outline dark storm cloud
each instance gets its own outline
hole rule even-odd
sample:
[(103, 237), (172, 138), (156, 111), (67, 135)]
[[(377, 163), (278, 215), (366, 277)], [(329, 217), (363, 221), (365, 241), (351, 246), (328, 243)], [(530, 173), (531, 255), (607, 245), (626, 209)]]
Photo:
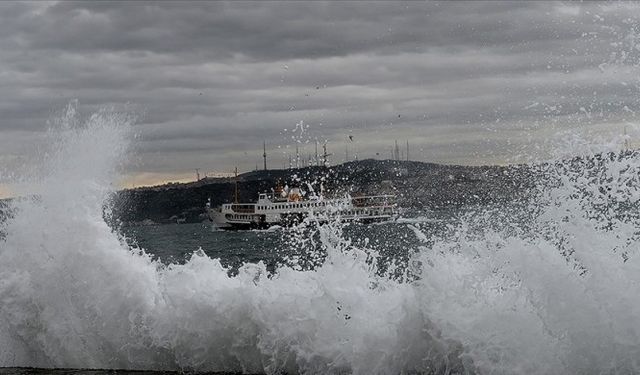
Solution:
[(141, 114), (135, 130), (140, 134), (133, 172), (176, 174), (196, 168), (227, 170), (238, 164), (245, 169), (254, 167), (263, 139), (268, 143), (273, 166), (281, 166), (298, 144), (311, 154), (316, 141), (328, 140), (336, 162), (343, 158), (345, 145), (361, 157), (387, 156), (394, 139), (410, 139), (421, 160), (477, 164), (513, 161), (530, 143), (543, 142), (564, 126), (619, 130), (639, 113), (637, 22), (640, 7), (633, 3), (480, 2), (433, 3), (401, 2), (99, 2), (21, 2), (0, 4), (0, 161), (19, 160), (25, 148), (16, 143), (38, 142), (49, 120), (71, 100), (78, 99), (85, 114), (105, 106), (133, 108)]

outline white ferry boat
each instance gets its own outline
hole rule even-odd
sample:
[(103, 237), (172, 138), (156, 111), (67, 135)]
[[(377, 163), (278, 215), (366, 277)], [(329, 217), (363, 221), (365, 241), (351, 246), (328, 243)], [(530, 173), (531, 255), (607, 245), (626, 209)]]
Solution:
[(276, 225), (286, 226), (300, 223), (308, 217), (319, 222), (325, 222), (331, 220), (369, 222), (389, 221), (397, 217), (398, 209), (393, 195), (368, 195), (348, 196), (343, 198), (327, 199), (321, 196), (311, 196), (305, 199), (299, 188), (284, 189), (278, 186), (273, 193), (260, 193), (256, 203), (236, 203), (227, 203), (215, 208), (208, 201), (207, 210), (209, 218), (219, 229), (239, 229), (266, 228)]

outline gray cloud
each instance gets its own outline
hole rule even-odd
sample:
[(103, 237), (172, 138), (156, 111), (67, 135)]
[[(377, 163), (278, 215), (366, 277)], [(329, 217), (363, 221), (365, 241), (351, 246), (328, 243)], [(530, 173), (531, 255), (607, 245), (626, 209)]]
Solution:
[[(197, 167), (208, 170), (251, 169), (260, 158), (262, 140), (267, 141), (274, 166), (283, 166), (297, 141), (306, 145), (304, 153), (312, 153), (315, 140), (328, 141), (336, 162), (343, 159), (346, 135), (354, 135), (355, 142), (349, 142), (350, 153), (365, 157), (386, 157), (394, 139), (411, 139), (414, 157), (426, 161), (473, 164), (512, 162), (536, 149), (531, 143), (545, 143), (564, 128), (618, 132), (640, 112), (638, 22), (640, 7), (634, 3), (485, 2), (420, 3), (414, 2), (102, 2), (0, 3), (0, 169), (16, 164), (28, 152), (26, 144), (40, 142), (48, 121), (71, 100), (78, 99), (85, 114), (108, 105), (127, 106), (143, 114), (135, 127), (140, 136), (130, 174), (179, 174)], [(305, 124), (304, 134), (290, 132), (301, 122)]]

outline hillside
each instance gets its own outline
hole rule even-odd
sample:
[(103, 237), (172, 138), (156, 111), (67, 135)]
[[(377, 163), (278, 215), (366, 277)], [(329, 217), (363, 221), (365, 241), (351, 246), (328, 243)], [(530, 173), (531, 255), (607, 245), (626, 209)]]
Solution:
[[(294, 186), (298, 185), (319, 191), (321, 182), (325, 195), (338, 195), (346, 191), (370, 193), (391, 192), (398, 196), (400, 205), (405, 208), (430, 210), (474, 204), (485, 204), (514, 199), (525, 194), (530, 187), (532, 179), (526, 169), (515, 167), (484, 166), (480, 167), (445, 165), (412, 161), (368, 160), (350, 162), (332, 167), (309, 167), (287, 170), (252, 171), (238, 176), (239, 201), (246, 202), (255, 201), (259, 192), (270, 191), (279, 181), (284, 185)], [(157, 223), (182, 222), (195, 222), (204, 220), (204, 205), (209, 198), (214, 206), (233, 200), (235, 186), (234, 179), (220, 178), (216, 179), (205, 179), (195, 182), (124, 190), (117, 193), (113, 200), (113, 212), (115, 217), (124, 222), (131, 223), (153, 222)]]

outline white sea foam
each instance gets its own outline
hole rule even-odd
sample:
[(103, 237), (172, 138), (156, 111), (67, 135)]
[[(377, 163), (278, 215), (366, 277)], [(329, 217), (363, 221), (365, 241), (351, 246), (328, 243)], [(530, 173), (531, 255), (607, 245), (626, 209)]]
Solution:
[(30, 192), (33, 198), (16, 203), (16, 215), (6, 224), (6, 239), (0, 242), (0, 366), (78, 367), (148, 369), (187, 369), (215, 371), (333, 373), (397, 373), (415, 371), (430, 373), (607, 373), (640, 371), (640, 300), (640, 260), (637, 255), (637, 218), (615, 214), (626, 204), (638, 203), (638, 156), (570, 167), (561, 165), (548, 168), (545, 188), (533, 204), (528, 236), (505, 235), (501, 230), (471, 228), (466, 222), (444, 240), (433, 239), (415, 223), (410, 224), (418, 239), (435, 244), (417, 248), (409, 270), (418, 280), (403, 283), (378, 273), (369, 258), (373, 250), (357, 248), (343, 236), (339, 224), (319, 227), (320, 242), (328, 253), (323, 265), (310, 272), (283, 266), (270, 278), (264, 264), (245, 264), (233, 278), (219, 261), (197, 251), (186, 264), (161, 265), (139, 250), (130, 248), (104, 221), (102, 206), (115, 179), (131, 132), (125, 118), (102, 111), (83, 123), (64, 128), (44, 169), (50, 171)]

